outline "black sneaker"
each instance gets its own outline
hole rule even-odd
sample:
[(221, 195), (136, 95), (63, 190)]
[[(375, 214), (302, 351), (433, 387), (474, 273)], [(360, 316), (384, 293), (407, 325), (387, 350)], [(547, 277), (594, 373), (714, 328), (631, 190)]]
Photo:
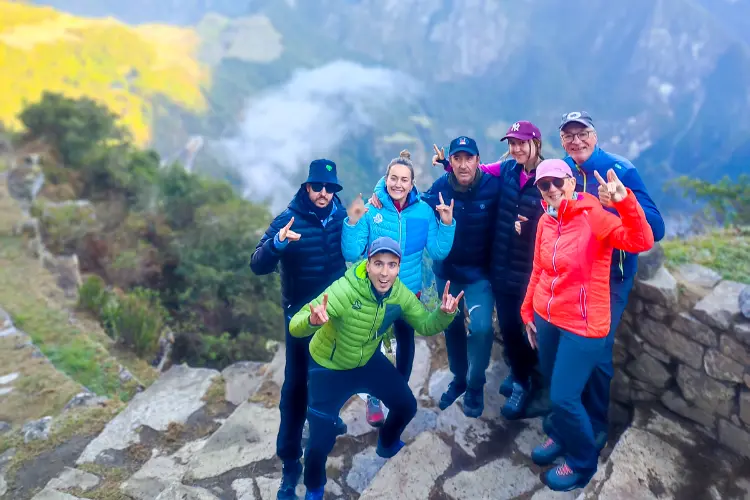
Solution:
[(484, 408), (484, 397), (483, 388), (477, 389), (467, 388), (464, 395), (463, 408), (464, 413), (467, 417), (478, 418), (482, 415)]
[(282, 480), (277, 495), (277, 500), (297, 500), (296, 492), (296, 488), (302, 473), (302, 466), (299, 460), (284, 462), (282, 466)]
[(443, 393), (439, 402), (439, 409), (444, 410), (453, 404), (457, 398), (461, 396), (466, 390), (466, 382), (459, 383), (454, 379), (449, 385), (447, 391)]

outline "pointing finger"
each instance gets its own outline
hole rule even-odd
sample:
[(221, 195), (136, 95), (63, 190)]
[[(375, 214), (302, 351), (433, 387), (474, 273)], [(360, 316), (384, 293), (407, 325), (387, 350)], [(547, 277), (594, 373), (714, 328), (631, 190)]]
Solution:
[(462, 299), (464, 295), (464, 291), (462, 290), (455, 299), (457, 303)]
[(454, 206), (454, 198), (451, 199), (450, 208), (452, 209)]
[(439, 200), (441, 205), (445, 205), (443, 197), (441, 192), (439, 192)]
[(529, 219), (519, 214), (518, 216), (518, 220), (522, 222), (525, 222)]
[(599, 171), (594, 171), (595, 178), (596, 178), (600, 185), (605, 186), (606, 186), (606, 182), (601, 176), (598, 172)]
[(607, 173), (608, 181), (611, 182), (615, 182), (619, 180), (616, 174), (613, 169), (609, 169)]
[(324, 294), (323, 298), (322, 305), (324, 309), (327, 308), (328, 298), (328, 294)]
[(443, 300), (446, 300), (449, 294), (450, 281), (447, 281), (444, 289), (443, 296)]
[(440, 151), (437, 145), (435, 144), (433, 144), (433, 148), (436, 155), (440, 156)]

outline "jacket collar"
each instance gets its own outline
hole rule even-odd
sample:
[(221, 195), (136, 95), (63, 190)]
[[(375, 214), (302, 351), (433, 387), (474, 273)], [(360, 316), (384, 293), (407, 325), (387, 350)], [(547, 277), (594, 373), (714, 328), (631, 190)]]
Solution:
[(586, 161), (579, 165), (574, 162), (572, 158), (568, 155), (566, 158), (571, 165), (583, 170), (587, 172), (592, 172), (596, 170), (599, 159), (603, 151), (597, 143), (594, 148), (590, 157)]
[[(307, 210), (301, 200), (301, 196), (308, 196), (306, 189), (303, 184), (297, 192), (287, 207), (292, 210), (304, 218), (314, 222), (320, 222), (320, 220), (316, 214)], [(342, 219), (346, 217), (346, 212), (340, 199), (337, 194), (334, 194), (331, 202), (333, 206), (329, 215), (325, 222), (327, 223), (335, 219)]]
[[(561, 222), (569, 220), (575, 216), (587, 210), (594, 209), (600, 203), (598, 199), (591, 194), (577, 192), (572, 200), (563, 200), (558, 210), (558, 216), (557, 220)], [(543, 208), (546, 214), (548, 207), (547, 202), (542, 199), (541, 202)]]

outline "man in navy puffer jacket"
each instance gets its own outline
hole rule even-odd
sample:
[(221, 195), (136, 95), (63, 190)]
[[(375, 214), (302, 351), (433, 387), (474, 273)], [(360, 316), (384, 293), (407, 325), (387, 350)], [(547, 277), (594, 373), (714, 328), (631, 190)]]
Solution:
[[(280, 402), (281, 421), (277, 441), (277, 454), (283, 463), (282, 483), (277, 495), (278, 499), (296, 498), (295, 489), (303, 469), (299, 460), (302, 455), (301, 440), (307, 413), (307, 392), (308, 350), (310, 338), (295, 338), (289, 334), (289, 322), (294, 315), (344, 274), (347, 268), (341, 249), (342, 224), (347, 213), (336, 193), (342, 189), (337, 177), (336, 164), (328, 159), (317, 159), (310, 164), (308, 177), (286, 209), (275, 218), (257, 245), (250, 264), (254, 274), (268, 274), (280, 268), (282, 295), (286, 329), (286, 350), (285, 373)], [(346, 433), (346, 426), (339, 420), (338, 433)]]

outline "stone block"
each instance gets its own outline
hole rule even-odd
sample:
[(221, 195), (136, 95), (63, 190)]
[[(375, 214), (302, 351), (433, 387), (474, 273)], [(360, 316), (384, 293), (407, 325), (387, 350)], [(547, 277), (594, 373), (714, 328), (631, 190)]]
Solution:
[(714, 429), (716, 421), (716, 419), (712, 413), (696, 406), (688, 402), (675, 391), (670, 390), (661, 395), (661, 401), (664, 406), (675, 413), (681, 416), (698, 423), (710, 429)]
[(704, 358), (704, 367), (707, 374), (715, 379), (729, 382), (742, 383), (743, 380), (744, 366), (736, 361), (726, 356), (717, 350), (713, 349), (709, 349)]
[(733, 424), (726, 420), (720, 419), (718, 423), (718, 432), (719, 442), (741, 455), (750, 458), (750, 432), (747, 431)]
[(732, 328), (732, 323), (740, 313), (739, 302), (739, 297), (741, 292), (745, 285), (737, 282), (725, 280), (719, 283), (714, 290), (700, 301), (696, 305), (693, 309), (694, 316), (704, 323), (710, 326), (723, 331), (728, 331)]
[[(677, 282), (670, 272), (666, 268), (662, 267), (649, 279), (645, 280), (636, 281), (635, 290), (637, 294), (644, 299), (665, 307), (671, 308), (677, 304), (678, 300), (678, 287)], [(639, 267), (641, 262), (639, 258)]]
[(672, 328), (687, 337), (703, 345), (710, 347), (716, 347), (718, 344), (717, 335), (710, 327), (699, 321), (687, 312), (680, 312), (675, 318), (672, 324)]
[(739, 403), (740, 407), (739, 412), (739, 417), (745, 424), (750, 425), (750, 391), (742, 391), (740, 394)]
[(710, 412), (713, 412), (728, 418), (732, 413), (736, 389), (732, 386), (713, 379), (701, 371), (696, 370), (684, 365), (679, 365), (677, 373), (677, 382), (685, 399), (693, 403), (700, 408)]
[(664, 307), (653, 303), (649, 303), (651, 304), (646, 305), (645, 310), (650, 316), (658, 321), (665, 321), (670, 316), (671, 312), (670, 310)]
[(741, 291), (738, 300), (738, 304), (741, 313), (746, 319), (750, 319), (750, 286), (745, 286)]
[(652, 248), (646, 252), (639, 254), (638, 265), (637, 279), (642, 280), (648, 280), (653, 278), (663, 267), (666, 257), (663, 249), (657, 241)]
[(726, 356), (733, 359), (741, 364), (746, 366), (750, 365), (750, 349), (744, 346), (733, 337), (726, 334), (721, 336), (719, 344), (719, 350)]
[(750, 323), (745, 322), (741, 322), (734, 325), (734, 333), (738, 340), (746, 345), (750, 345)]
[(665, 388), (669, 382), (673, 378), (666, 366), (649, 354), (645, 353), (628, 364), (626, 369), (629, 375), (639, 380), (658, 388)]
[(658, 360), (668, 365), (671, 361), (671, 356), (652, 346), (651, 344), (644, 342), (642, 345), (644, 353), (647, 353)]
[(645, 318), (641, 321), (640, 332), (643, 338), (654, 346), (657, 346), (673, 357), (687, 364), (696, 370), (702, 368), (704, 349), (701, 345), (687, 338), (663, 324), (649, 318)]
[(613, 377), (611, 385), (611, 396), (616, 401), (627, 404), (631, 403), (630, 388), (631, 378), (621, 370), (616, 370)]

